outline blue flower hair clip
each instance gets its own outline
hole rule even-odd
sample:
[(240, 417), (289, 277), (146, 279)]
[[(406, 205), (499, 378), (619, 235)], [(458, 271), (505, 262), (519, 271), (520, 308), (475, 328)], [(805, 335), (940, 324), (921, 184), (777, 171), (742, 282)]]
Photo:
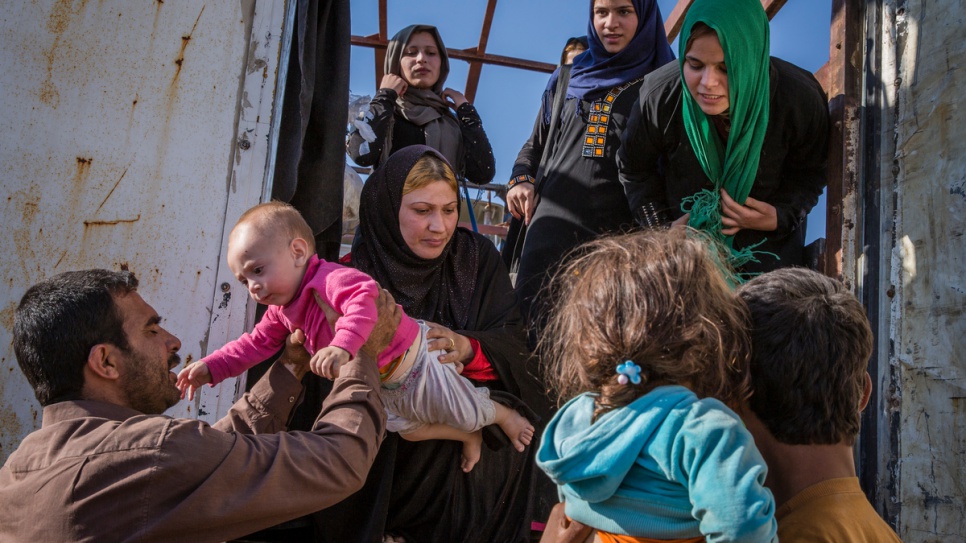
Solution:
[(641, 368), (631, 360), (628, 360), (623, 363), (617, 365), (618, 381), (621, 385), (625, 385), (630, 382), (636, 385), (641, 383), (641, 378), (640, 376)]

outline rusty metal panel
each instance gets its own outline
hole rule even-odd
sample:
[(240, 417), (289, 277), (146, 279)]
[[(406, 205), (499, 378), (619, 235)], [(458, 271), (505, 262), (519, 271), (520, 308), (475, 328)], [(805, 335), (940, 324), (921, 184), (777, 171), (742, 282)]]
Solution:
[[(966, 110), (962, 105), (962, 89), (966, 87), (966, 1), (885, 0), (884, 10), (891, 25), (881, 39), (884, 48), (893, 50), (894, 79), (885, 81), (894, 113), (894, 162), (883, 173), (883, 186), (895, 190), (895, 219), (891, 247), (891, 268), (894, 293), (891, 303), (891, 363), (898, 373), (895, 409), (899, 412), (898, 439), (897, 490), (894, 498), (900, 507), (899, 536), (906, 542), (961, 541), (966, 531), (966, 321), (963, 317), (966, 300)], [(883, 77), (890, 77), (888, 64), (882, 71)]]
[(861, 251), (861, 237), (855, 231), (856, 224), (860, 222), (859, 191), (859, 105), (860, 97), (861, 5), (860, 0), (833, 0), (832, 9), (830, 55), (827, 73), (827, 89), (831, 124), (828, 164), (828, 204), (826, 214), (827, 227), (825, 261), (825, 273), (830, 276), (844, 279), (851, 290), (857, 291), (855, 264)]
[[(161, 313), (164, 326), (182, 338), (182, 356), (196, 359), (245, 329), (249, 313), (247, 295), (225, 296), (220, 286), (226, 279), (221, 255), (227, 221), (233, 222), (241, 210), (258, 202), (265, 190), (270, 124), (284, 2), (236, 2), (37, 1), (5, 2), (0, 19), (0, 96), (5, 108), (0, 120), (0, 159), (5, 173), (0, 180), (0, 217), (5, 235), (0, 236), (0, 282), (0, 461), (4, 461), (22, 437), (39, 425), (39, 406), (15, 362), (10, 334), (15, 306), (29, 284), (63, 271), (94, 267), (129, 269), (140, 277), (142, 295)], [(208, 393), (208, 419), (224, 411), (224, 399), (235, 396), (234, 380)], [(173, 409), (173, 414), (197, 416), (201, 402)]]

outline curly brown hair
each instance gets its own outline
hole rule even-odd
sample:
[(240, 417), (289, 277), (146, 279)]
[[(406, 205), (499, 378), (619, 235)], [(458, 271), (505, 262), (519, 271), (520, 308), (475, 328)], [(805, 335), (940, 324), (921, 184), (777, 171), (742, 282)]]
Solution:
[[(598, 239), (581, 246), (570, 261), (551, 279), (550, 298), (556, 302), (538, 348), (544, 359), (547, 381), (562, 403), (580, 393), (589, 391), (598, 393), (595, 419), (606, 411), (628, 405), (657, 386), (675, 384), (686, 386), (700, 397), (714, 397), (735, 408), (749, 397), (749, 319), (747, 309), (733, 292), (719, 264), (722, 254), (713, 255), (713, 241), (690, 227), (667, 230), (653, 230)], [(641, 366), (641, 384), (619, 384), (616, 366), (628, 359)]]

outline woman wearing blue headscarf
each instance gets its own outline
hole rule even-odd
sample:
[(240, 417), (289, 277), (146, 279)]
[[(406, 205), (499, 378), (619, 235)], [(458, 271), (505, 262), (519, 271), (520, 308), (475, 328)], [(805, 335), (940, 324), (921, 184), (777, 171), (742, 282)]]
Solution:
[[(588, 50), (575, 58), (571, 67), (558, 68), (547, 87), (531, 136), (521, 149), (513, 168), (507, 194), (508, 208), (514, 217), (504, 249), (504, 261), (516, 272), (515, 291), (521, 311), (531, 328), (530, 343), (534, 346), (546, 308), (538, 293), (567, 253), (582, 242), (632, 226), (632, 216), (618, 178), (615, 158), (621, 135), (643, 77), (648, 73), (673, 60), (656, 0), (591, 0), (588, 28)], [(538, 471), (533, 497), (534, 521), (543, 522), (557, 499), (555, 484)], [(530, 359), (528, 370), (534, 375), (541, 375), (538, 360)], [(539, 412), (545, 424), (553, 413)]]
[(531, 136), (518, 155), (508, 185), (507, 204), (514, 218), (504, 251), (504, 260), (517, 271), (515, 287), (522, 311), (530, 323), (540, 323), (543, 310), (536, 297), (549, 276), (568, 251), (585, 241), (632, 226), (632, 216), (619, 180), (615, 159), (621, 136), (643, 76), (674, 59), (656, 0), (592, 0), (588, 27), (589, 49), (574, 59), (564, 101), (557, 117), (552, 119), (560, 70), (554, 73), (543, 97), (543, 103)]

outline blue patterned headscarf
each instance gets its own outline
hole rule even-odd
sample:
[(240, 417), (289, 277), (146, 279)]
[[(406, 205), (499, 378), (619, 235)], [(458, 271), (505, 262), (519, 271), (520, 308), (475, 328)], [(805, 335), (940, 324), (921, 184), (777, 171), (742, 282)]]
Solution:
[(636, 33), (629, 44), (621, 51), (615, 54), (608, 53), (597, 34), (594, 25), (594, 1), (591, 0), (588, 27), (589, 49), (577, 57), (573, 63), (567, 96), (589, 101), (602, 97), (613, 88), (640, 78), (674, 59), (674, 54), (669, 46), (657, 0), (630, 0), (639, 19)]

